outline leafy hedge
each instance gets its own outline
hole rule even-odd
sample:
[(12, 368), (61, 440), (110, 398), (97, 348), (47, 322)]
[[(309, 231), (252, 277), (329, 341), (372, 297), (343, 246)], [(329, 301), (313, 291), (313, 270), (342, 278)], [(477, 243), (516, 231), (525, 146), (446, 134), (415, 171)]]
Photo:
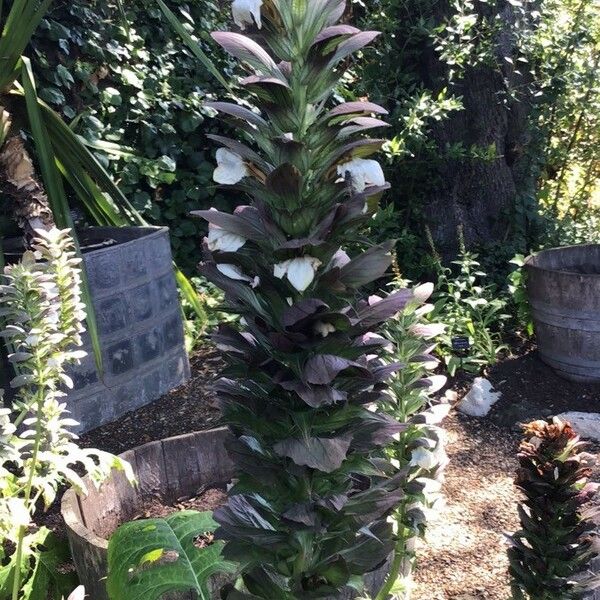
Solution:
[[(231, 204), (223, 192), (217, 192), (212, 180), (212, 161), (205, 134), (216, 131), (216, 120), (207, 120), (202, 104), (219, 91), (219, 84), (207, 73), (173, 33), (157, 5), (151, 0), (135, 0), (125, 3), (125, 21), (116, 1), (78, 0), (67, 2), (57, 0), (54, 8), (38, 30), (30, 53), (39, 79), (41, 97), (60, 112), (76, 131), (91, 141), (100, 139), (131, 148), (135, 153), (123, 153), (103, 159), (136, 209), (153, 222), (170, 226), (173, 249), (179, 265), (190, 273), (194, 268), (205, 227), (204, 223), (188, 218), (190, 210), (212, 206), (227, 209)], [(167, 5), (195, 32), (205, 32), (218, 29), (225, 14), (216, 3), (209, 0), (192, 0), (186, 3), (175, 0), (168, 0)], [(230, 73), (231, 65), (221, 59), (219, 68), (226, 73)]]

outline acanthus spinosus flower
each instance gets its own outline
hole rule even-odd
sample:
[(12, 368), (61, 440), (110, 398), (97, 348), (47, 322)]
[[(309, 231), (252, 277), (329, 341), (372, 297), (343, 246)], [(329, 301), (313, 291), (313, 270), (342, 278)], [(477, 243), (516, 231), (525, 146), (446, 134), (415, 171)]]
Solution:
[(225, 263), (217, 263), (217, 268), (222, 274), (231, 279), (249, 282), (252, 288), (257, 287), (260, 283), (260, 279), (258, 276), (254, 277), (251, 277), (243, 273), (242, 269), (237, 265)]
[(218, 250), (226, 252), (234, 252), (246, 244), (246, 239), (239, 235), (230, 232), (214, 224), (210, 223), (206, 240), (208, 248), (212, 251)]
[(302, 292), (307, 289), (314, 279), (316, 271), (322, 263), (319, 259), (308, 255), (301, 257), (287, 260), (274, 265), (274, 276), (281, 279), (286, 276), (293, 287), (300, 292)]
[(234, 0), (232, 4), (232, 11), (234, 22), (243, 30), (245, 30), (246, 25), (256, 25), (260, 30), (262, 26), (261, 17), (261, 7), (263, 3), (262, 0)]
[(344, 179), (349, 175), (352, 188), (355, 192), (363, 192), (367, 187), (374, 186), (383, 186), (385, 183), (385, 176), (380, 165), (376, 160), (368, 159), (355, 158), (348, 162), (338, 165), (337, 170), (339, 176)]
[(239, 182), (245, 177), (249, 175), (249, 171), (242, 157), (238, 154), (226, 148), (219, 148), (216, 153), (217, 167), (213, 174), (214, 181), (221, 184), (229, 185), (233, 185)]
[(443, 334), (446, 328), (445, 324), (437, 323), (415, 323), (409, 328), (410, 332), (414, 335), (419, 336), (425, 339), (431, 339)]

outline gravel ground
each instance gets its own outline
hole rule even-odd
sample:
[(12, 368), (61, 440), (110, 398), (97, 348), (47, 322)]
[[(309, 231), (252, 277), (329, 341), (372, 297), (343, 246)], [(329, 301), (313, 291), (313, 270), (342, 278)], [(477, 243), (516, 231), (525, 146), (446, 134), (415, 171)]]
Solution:
[[(517, 451), (521, 435), (519, 423), (550, 416), (570, 410), (600, 412), (600, 386), (576, 384), (560, 378), (540, 360), (536, 351), (529, 351), (520, 356), (509, 357), (491, 369), (487, 376), (502, 396), (486, 418), (475, 418), (453, 411), (443, 424), (448, 433), (447, 451), (450, 458), (444, 488), (446, 503), (430, 524), (426, 540), (420, 544), (413, 600), (507, 600), (511, 599), (507, 569), (506, 544), (503, 532), (513, 533), (518, 527), (516, 508), (518, 494), (513, 485)], [(469, 380), (462, 377), (455, 384), (460, 396), (469, 388)], [(600, 458), (600, 446), (591, 443), (587, 450)], [(600, 482), (600, 470), (597, 464), (593, 479)]]

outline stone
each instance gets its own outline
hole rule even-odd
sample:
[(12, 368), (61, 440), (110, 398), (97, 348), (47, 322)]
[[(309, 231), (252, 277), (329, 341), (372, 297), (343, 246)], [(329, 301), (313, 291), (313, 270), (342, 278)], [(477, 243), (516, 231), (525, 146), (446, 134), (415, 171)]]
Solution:
[(497, 402), (501, 396), (501, 393), (494, 390), (490, 381), (485, 378), (477, 377), (474, 381), (471, 389), (461, 401), (457, 405), (457, 409), (461, 412), (468, 415), (478, 417), (486, 416), (490, 410), (493, 404)]
[(569, 422), (577, 433), (582, 437), (600, 441), (600, 413), (572, 411), (557, 415), (559, 419)]

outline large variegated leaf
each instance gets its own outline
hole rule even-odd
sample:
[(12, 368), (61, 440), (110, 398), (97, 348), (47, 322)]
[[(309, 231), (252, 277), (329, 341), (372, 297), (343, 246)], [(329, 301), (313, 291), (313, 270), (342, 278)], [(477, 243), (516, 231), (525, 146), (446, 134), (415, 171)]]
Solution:
[(212, 534), (217, 527), (210, 512), (183, 511), (170, 515), (164, 519), (152, 519), (128, 522), (118, 528), (110, 539), (108, 551), (108, 572), (107, 588), (111, 600), (158, 600), (169, 591), (195, 591), (199, 600), (210, 600), (209, 578), (218, 573), (234, 573), (235, 566), (222, 558), (222, 542), (215, 541), (203, 547), (198, 540)]

